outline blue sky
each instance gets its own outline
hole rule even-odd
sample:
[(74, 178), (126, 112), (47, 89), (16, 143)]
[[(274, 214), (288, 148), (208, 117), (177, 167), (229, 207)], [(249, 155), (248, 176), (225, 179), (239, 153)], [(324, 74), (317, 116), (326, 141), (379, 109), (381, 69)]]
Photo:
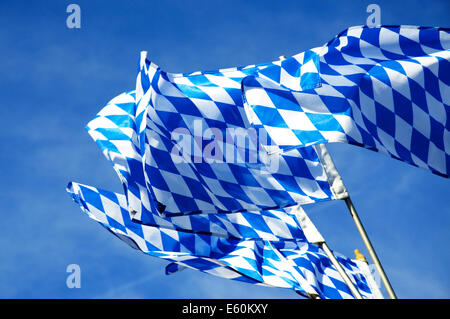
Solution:
[[(118, 192), (123, 190), (111, 166), (84, 129), (85, 124), (113, 97), (134, 87), (139, 50), (147, 50), (151, 59), (168, 72), (183, 72), (237, 66), (271, 61), (282, 55), (289, 56), (323, 44), (349, 26), (366, 24), (366, 6), (376, 1), (261, 1), (89, 1), (1, 1), (0, 6), (0, 93), (0, 168), (0, 298), (299, 298), (292, 290), (257, 287), (188, 270), (169, 276), (164, 275), (165, 262), (145, 255), (128, 247), (82, 213), (65, 192), (65, 185), (71, 180)], [(344, 144), (331, 144), (329, 148), (395, 290), (400, 298), (450, 298), (449, 251), (447, 244), (450, 238), (449, 180), (367, 150)], [(351, 257), (356, 247), (368, 256), (343, 202), (334, 201), (305, 206), (306, 210), (333, 249)], [(382, 23), (450, 27), (450, 2), (432, 1), (380, 1)], [(79, 263), (81, 270), (81, 289), (66, 288), (66, 266)], [(81, 29), (68, 29), (66, 8), (71, 2), (81, 6)]]

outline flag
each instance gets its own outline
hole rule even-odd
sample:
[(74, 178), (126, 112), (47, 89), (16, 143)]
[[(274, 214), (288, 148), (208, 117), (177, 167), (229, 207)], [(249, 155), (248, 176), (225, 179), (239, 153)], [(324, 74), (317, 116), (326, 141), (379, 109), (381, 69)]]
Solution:
[[(246, 113), (249, 121), (257, 128), (263, 128), (273, 142), (283, 149), (308, 146), (320, 143), (341, 142), (358, 145), (377, 151), (445, 177), (449, 176), (450, 158), (450, 29), (444, 28), (406, 26), (386, 26), (374, 27), (360, 26), (347, 29), (323, 46), (285, 60), (279, 65), (273, 65), (243, 79), (242, 87)], [(303, 55), (309, 57), (303, 64), (298, 61)]]
[[(248, 156), (238, 157), (241, 153), (249, 155), (252, 146), (247, 143), (241, 147), (233, 142), (221, 144), (220, 149), (228, 150), (237, 157), (232, 162), (223, 159), (211, 162), (201, 153), (199, 157), (194, 156), (195, 150), (189, 150), (183, 155), (179, 154), (178, 140), (174, 139), (173, 133), (182, 128), (182, 138), (188, 140), (188, 148), (202, 142), (203, 131), (196, 132), (196, 122), (216, 130), (215, 134), (224, 136), (231, 128), (245, 130), (243, 105), (228, 99), (230, 103), (208, 102), (220, 104), (223, 114), (218, 111), (209, 117), (200, 111), (191, 100), (199, 101), (185, 96), (175, 98), (171, 96), (184, 94), (176, 86), (187, 87), (188, 81), (192, 81), (190, 89), (194, 91), (207, 88), (214, 88), (227, 95), (227, 88), (209, 86), (212, 82), (203, 87), (198, 85), (199, 78), (211, 75), (177, 76), (167, 74), (158, 69), (160, 75), (152, 77), (154, 89), (148, 89), (146, 94), (137, 102), (138, 93), (134, 91), (123, 93), (109, 102), (86, 127), (89, 133), (112, 163), (124, 186), (130, 211), (133, 212), (133, 219), (144, 221), (147, 217), (142, 215), (141, 204), (149, 211), (156, 211), (163, 216), (172, 216), (202, 213), (257, 211), (287, 207), (298, 203), (302, 204), (337, 199), (332, 187), (332, 179), (326, 173), (321, 163), (321, 158), (313, 147), (291, 150), (281, 155), (276, 154), (265, 159), (257, 155), (252, 163)], [(236, 78), (245, 76), (241, 71), (222, 71), (227, 77), (213, 74), (216, 82), (221, 81), (238, 85)], [(168, 82), (169, 77), (186, 84)], [(139, 73), (138, 82), (142, 79), (144, 71)], [(210, 93), (217, 101), (221, 95), (215, 96)], [(172, 102), (181, 110), (175, 109)]]
[[(260, 285), (292, 289), (304, 296), (317, 295), (321, 298), (353, 298), (352, 294), (326, 255), (318, 246), (308, 243), (302, 234), (298, 234), (295, 238), (287, 240), (269, 240), (262, 238), (247, 238), (243, 232), (240, 238), (236, 237), (209, 235), (188, 228), (182, 231), (177, 224), (171, 222), (179, 218), (183, 219), (187, 216), (174, 217), (154, 226), (145, 225), (132, 221), (127, 205), (125, 196), (76, 183), (70, 183), (67, 190), (74, 200), (89, 217), (98, 222), (112, 233), (130, 246), (149, 255), (167, 260), (171, 263), (165, 268), (168, 275), (184, 267), (190, 268), (224, 278)], [(380, 296), (365, 263), (338, 256), (339, 260), (361, 294), (365, 298), (375, 298)], [(280, 209), (279, 213), (283, 213), (283, 222), (287, 222), (284, 229), (290, 228), (295, 223), (300, 232), (299, 223), (288, 210)], [(206, 214), (210, 217), (215, 215)]]
[[(194, 214), (179, 216), (161, 216), (155, 204), (148, 205), (149, 193), (146, 188), (143, 173), (143, 163), (140, 151), (139, 131), (137, 130), (135, 92), (129, 92), (121, 95), (111, 101), (87, 126), (87, 130), (113, 165), (124, 186), (125, 194), (120, 195), (77, 183), (70, 183), (68, 189), (73, 198), (90, 217), (99, 222), (114, 234), (129, 245), (150, 255), (164, 259), (170, 262), (166, 269), (166, 273), (170, 274), (186, 267), (225, 278), (261, 285), (290, 288), (303, 295), (317, 294), (322, 298), (352, 298), (352, 294), (328, 259), (325, 253), (318, 247), (308, 242), (295, 217), (290, 213), (293, 208), (256, 211), (245, 211), (227, 214)], [(343, 257), (340, 260), (359, 289), (361, 294), (368, 298), (379, 298), (378, 289), (372, 284), (373, 280), (367, 266)], [(140, 218), (136, 217), (136, 211), (140, 211)]]

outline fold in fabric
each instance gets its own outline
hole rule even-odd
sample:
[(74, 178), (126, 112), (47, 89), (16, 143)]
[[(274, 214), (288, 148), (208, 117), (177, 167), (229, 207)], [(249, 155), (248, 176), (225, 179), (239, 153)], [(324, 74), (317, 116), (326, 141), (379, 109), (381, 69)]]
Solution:
[[(354, 298), (323, 251), (318, 247), (309, 243), (303, 239), (270, 241), (262, 239), (255, 240), (227, 238), (202, 234), (194, 231), (185, 231), (170, 229), (162, 225), (148, 226), (133, 222), (127, 209), (125, 196), (105, 191), (92, 187), (75, 183), (70, 183), (67, 190), (88, 216), (98, 222), (130, 246), (145, 253), (171, 262), (165, 272), (169, 274), (178, 271), (180, 266), (198, 270), (220, 277), (261, 285), (294, 289), (298, 293), (305, 296), (315, 294), (322, 298)], [(339, 256), (339, 260), (364, 298), (378, 298), (379, 291), (372, 286), (373, 279), (359, 262)]]
[(315, 87), (302, 88), (301, 82), (285, 84), (285, 80), (278, 74), (293, 74), (301, 72), (301, 66), (293, 64), (275, 65), (247, 77), (242, 81), (243, 95), (247, 117), (252, 125), (270, 136), (271, 141), (283, 149), (308, 146), (320, 143), (339, 142), (354, 144), (387, 154), (394, 158), (425, 169), (448, 178), (450, 165), (450, 28), (440, 28), (405, 26), (391, 26), (371, 27), (363, 26), (349, 28), (320, 48), (309, 50), (316, 56), (318, 76)]
[[(224, 114), (230, 117), (233, 112), (239, 117), (234, 126), (228, 121), (212, 120), (201, 116), (192, 104), (186, 102), (189, 98), (180, 98), (180, 105), (194, 115), (188, 115), (174, 111), (160, 111), (159, 108), (167, 108), (172, 90), (179, 93), (176, 88), (168, 89), (160, 83), (175, 85), (163, 81), (163, 73), (154, 83), (161, 84), (160, 90), (165, 91), (166, 95), (152, 93), (148, 89), (146, 96), (157, 100), (153, 106), (143, 102), (142, 98), (137, 106), (135, 91), (122, 94), (110, 101), (86, 127), (89, 133), (112, 163), (124, 186), (130, 211), (135, 212), (132, 219), (141, 220), (145, 223), (147, 217), (142, 215), (141, 201), (148, 211), (156, 211), (162, 216), (171, 216), (204, 213), (222, 213), (265, 210), (335, 199), (335, 195), (331, 191), (325, 171), (314, 148), (294, 149), (281, 155), (275, 154), (264, 164), (258, 157), (253, 164), (249, 162), (248, 157), (238, 158), (233, 162), (221, 161), (208, 163), (204, 157), (192, 158), (189, 153), (184, 159), (179, 156), (176, 142), (171, 135), (181, 125), (183, 138), (188, 140), (188, 146), (195, 146), (202, 133), (187, 132), (189, 123), (206, 123), (225, 132), (231, 127), (236, 128), (243, 115), (242, 106), (222, 103)], [(240, 154), (240, 149), (234, 144), (221, 145), (235, 155)], [(139, 110), (144, 103), (146, 114), (145, 129), (139, 133), (144, 115)], [(193, 77), (177, 77), (177, 79), (196, 81)], [(243, 153), (248, 154), (251, 147), (247, 143)], [(222, 80), (233, 81), (225, 77), (218, 77)], [(160, 121), (165, 117), (168, 122), (164, 124)], [(182, 122), (175, 123), (175, 118)], [(219, 86), (213, 89), (222, 90)], [(245, 129), (240, 125), (238, 129)]]

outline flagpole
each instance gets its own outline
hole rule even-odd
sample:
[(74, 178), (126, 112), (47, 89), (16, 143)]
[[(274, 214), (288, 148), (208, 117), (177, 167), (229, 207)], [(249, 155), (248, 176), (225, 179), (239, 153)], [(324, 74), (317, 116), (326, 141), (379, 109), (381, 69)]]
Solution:
[(362, 239), (377, 270), (389, 296), (392, 299), (397, 299), (396, 295), (391, 285), (371, 242), (352, 202), (349, 193), (345, 186), (325, 145), (326, 144), (318, 144), (314, 146), (320, 158), (322, 164), (326, 172), (331, 188), (337, 199), (344, 200)]
[(354, 285), (352, 281), (350, 279), (348, 275), (342, 267), (342, 266), (332, 252), (328, 246), (325, 241), (317, 244), (325, 251), (325, 252), (331, 261), (333, 265), (337, 270), (340, 275), (349, 288), (352, 293), (356, 299), (363, 299), (361, 295)]
[(345, 202), (353, 219), (367, 249), (372, 260), (373, 261), (382, 281), (390, 298), (393, 299), (398, 299), (383, 268), (379, 259), (376, 253), (368, 236), (362, 223), (352, 202), (349, 196), (344, 199)]
[(334, 266), (345, 283), (349, 288), (351, 292), (356, 299), (363, 299), (357, 288), (355, 286), (331, 250), (328, 246), (324, 238), (311, 221), (300, 205), (298, 205), (294, 211), (297, 220), (300, 228), (301, 228), (308, 242), (319, 245), (324, 251)]

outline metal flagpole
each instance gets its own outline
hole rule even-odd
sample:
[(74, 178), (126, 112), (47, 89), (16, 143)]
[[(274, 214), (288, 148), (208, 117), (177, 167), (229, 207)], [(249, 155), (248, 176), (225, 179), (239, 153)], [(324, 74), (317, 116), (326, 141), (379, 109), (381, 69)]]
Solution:
[(344, 200), (347, 206), (366, 247), (384, 285), (388, 294), (391, 299), (397, 299), (396, 295), (381, 264), (361, 221), (353, 204), (346, 188), (326, 148), (325, 144), (319, 144), (314, 146), (321, 159), (321, 161), (327, 173), (327, 176), (333, 192), (337, 199)]
[(303, 231), (308, 242), (319, 245), (324, 251), (352, 293), (356, 299), (363, 299), (361, 295), (341, 265), (328, 246), (325, 240), (303, 210), (299, 204), (295, 210), (296, 216), (301, 228)]
[(375, 251), (367, 234), (361, 221), (351, 200), (350, 197), (344, 199), (347, 206), (354, 221), (359, 232), (368, 251), (371, 258), (374, 263), (388, 294), (391, 299), (397, 299), (396, 295), (383, 268), (379, 259)]
[(319, 245), (325, 252), (330, 259), (332, 263), (335, 267), (343, 279), (344, 281), (350, 289), (352, 293), (355, 297), (357, 299), (362, 299), (362, 297), (358, 290), (357, 290), (345, 271), (332, 252), (328, 246), (325, 241), (321, 243), (318, 243)]

